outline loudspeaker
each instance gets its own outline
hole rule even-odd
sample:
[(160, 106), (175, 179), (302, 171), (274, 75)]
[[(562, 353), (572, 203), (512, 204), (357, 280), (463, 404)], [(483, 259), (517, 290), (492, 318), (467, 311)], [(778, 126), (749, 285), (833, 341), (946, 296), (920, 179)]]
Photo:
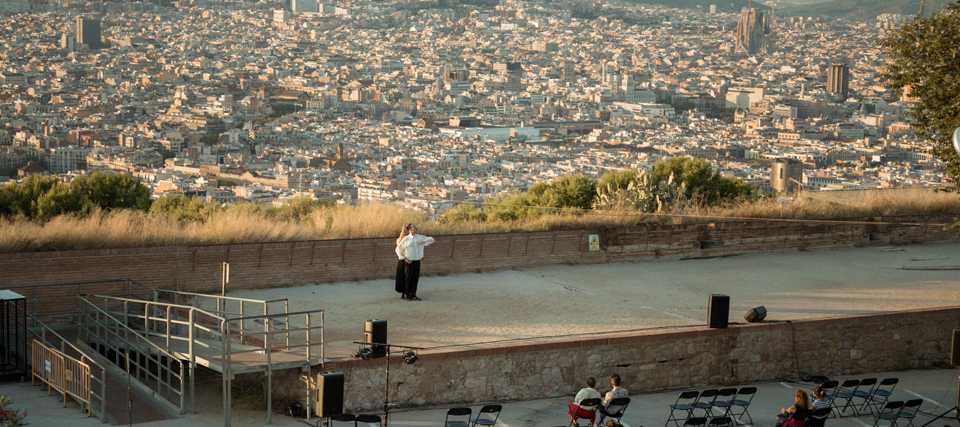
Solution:
[(954, 329), (952, 335), (951, 355), (950, 364), (956, 366), (960, 366), (960, 329)]
[(728, 324), (729, 310), (729, 295), (712, 294), (709, 298), (708, 313), (708, 327), (713, 328), (727, 328)]
[(335, 416), (343, 413), (344, 390), (345, 378), (343, 373), (322, 372), (318, 374), (317, 381), (317, 401), (314, 410), (315, 415), (322, 418)]
[[(387, 344), (387, 320), (366, 320), (364, 334), (364, 342), (370, 343), (383, 344)], [(373, 350), (373, 357), (377, 358), (386, 356), (386, 345), (373, 345), (369, 347)]]
[(748, 311), (744, 316), (744, 318), (747, 322), (752, 323), (760, 322), (764, 320), (767, 314), (767, 311), (764, 306), (759, 306)]

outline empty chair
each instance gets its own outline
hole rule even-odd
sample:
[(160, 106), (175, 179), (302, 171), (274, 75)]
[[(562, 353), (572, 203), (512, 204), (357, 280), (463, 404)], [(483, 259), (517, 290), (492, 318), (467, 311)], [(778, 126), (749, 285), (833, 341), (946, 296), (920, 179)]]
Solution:
[[(331, 417), (332, 421), (340, 423), (346, 423), (349, 425), (356, 425), (356, 416), (352, 414), (339, 414)], [(331, 425), (336, 425), (335, 423)]]
[(601, 398), (590, 398), (588, 399), (583, 399), (578, 405), (574, 405), (568, 413), (571, 420), (570, 426), (579, 426), (579, 419), (588, 419), (592, 425), (596, 416), (596, 411), (601, 402)]
[[(686, 391), (680, 393), (676, 402), (670, 405), (671, 412), (665, 425), (666, 427), (672, 419), (675, 423), (675, 425), (679, 427), (679, 420), (675, 415), (675, 411), (681, 411), (681, 413), (685, 413), (683, 419), (688, 420), (694, 417), (693, 412), (699, 399), (699, 392), (695, 391)], [(707, 422), (704, 418), (704, 424)]]
[(897, 426), (897, 420), (904, 404), (902, 401), (888, 401), (881, 409), (878, 413), (874, 415), (875, 421), (872, 427), (878, 427), (878, 423), (881, 421), (888, 421), (890, 427)]
[(859, 415), (859, 409), (862, 409), (867, 406), (868, 399), (872, 398), (874, 389), (877, 384), (877, 379), (874, 378), (861, 379), (857, 390), (854, 393), (854, 399), (861, 399), (862, 401), (858, 408), (855, 412)]
[(695, 409), (704, 409), (704, 417), (711, 418), (711, 410), (719, 392), (719, 389), (709, 389), (701, 392), (698, 400), (695, 404)]
[(502, 409), (502, 405), (488, 405), (482, 407), (478, 413), (476, 419), (472, 423), (473, 426), (494, 426)]
[(603, 423), (604, 418), (608, 418), (615, 419), (618, 425), (621, 425), (620, 420), (623, 416), (631, 400), (629, 397), (625, 397), (611, 399), (607, 406), (600, 405), (598, 410), (601, 414), (600, 423)]
[[(733, 400), (732, 405), (729, 411), (729, 415), (736, 418), (738, 421), (742, 421), (742, 418), (745, 414), (748, 418), (748, 424), (753, 424), (752, 418), (748, 412), (748, 408), (757, 391), (756, 387), (743, 387), (738, 391), (737, 398)], [(740, 408), (740, 412), (737, 414), (737, 408)]]
[(898, 418), (903, 419), (908, 419), (909, 421), (906, 427), (910, 427), (913, 426), (913, 421), (916, 417), (917, 413), (919, 412), (919, 408), (922, 403), (922, 399), (913, 399), (905, 402), (902, 407)]
[[(447, 412), (444, 424), (445, 427), (469, 427), (471, 419), (472, 412), (471, 408), (463, 407), (457, 407), (453, 408), (450, 408)], [(451, 419), (451, 417), (466, 417), (463, 420)]]
[(372, 415), (369, 414), (365, 415), (356, 415), (356, 423), (358, 424), (360, 423), (375, 424), (382, 427), (382, 418), (378, 415)]
[(879, 383), (871, 392), (863, 406), (865, 407), (869, 407), (873, 414), (875, 408), (879, 413), (879, 410), (887, 401), (898, 383), (899, 379), (897, 378), (886, 378)]
[(687, 418), (684, 423), (684, 427), (701, 427), (707, 425), (707, 419), (702, 417), (694, 417), (690, 418)]
[(723, 410), (722, 416), (728, 416), (729, 410), (733, 406), (733, 402), (736, 398), (737, 392), (737, 388), (727, 388), (719, 390), (713, 402), (712, 406)]
[(730, 427), (732, 424), (732, 418), (725, 416), (715, 417), (711, 418), (709, 422), (707, 427)]
[[(837, 415), (842, 417), (845, 410), (852, 405), (852, 401), (859, 386), (860, 381), (856, 379), (851, 379), (843, 382), (839, 387), (833, 398), (832, 406), (837, 410)], [(853, 407), (855, 415), (859, 416), (855, 405)], [(843, 405), (842, 409), (840, 406), (841, 402)]]
[(824, 427), (826, 419), (830, 415), (832, 411), (832, 407), (825, 407), (823, 408), (817, 409), (812, 412), (807, 419), (806, 426), (809, 427)]

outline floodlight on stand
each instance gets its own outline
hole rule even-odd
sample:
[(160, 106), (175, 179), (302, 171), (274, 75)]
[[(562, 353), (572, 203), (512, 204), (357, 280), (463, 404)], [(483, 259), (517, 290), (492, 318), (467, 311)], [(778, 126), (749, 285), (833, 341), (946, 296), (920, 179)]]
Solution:
[(957, 127), (953, 133), (953, 145), (959, 156), (960, 154), (960, 127)]
[(406, 350), (403, 355), (404, 361), (407, 364), (411, 365), (417, 362), (419, 358), (417, 354), (414, 351), (410, 350)]
[(362, 347), (357, 354), (357, 356), (363, 360), (370, 360), (373, 356), (373, 352), (372, 348), (368, 347)]

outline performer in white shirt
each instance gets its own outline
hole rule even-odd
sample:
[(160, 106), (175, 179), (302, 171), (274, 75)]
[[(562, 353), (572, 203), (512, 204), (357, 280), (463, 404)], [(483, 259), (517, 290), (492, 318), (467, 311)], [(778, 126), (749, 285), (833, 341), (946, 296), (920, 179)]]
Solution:
[(400, 283), (401, 278), (398, 275), (396, 289), (401, 292), (403, 297), (411, 301), (422, 301), (416, 296), (420, 267), (420, 261), (424, 255), (424, 247), (435, 242), (434, 238), (417, 234), (417, 227), (413, 224), (409, 224), (405, 227), (406, 235), (400, 239), (395, 251), (400, 259), (404, 262), (402, 288)]

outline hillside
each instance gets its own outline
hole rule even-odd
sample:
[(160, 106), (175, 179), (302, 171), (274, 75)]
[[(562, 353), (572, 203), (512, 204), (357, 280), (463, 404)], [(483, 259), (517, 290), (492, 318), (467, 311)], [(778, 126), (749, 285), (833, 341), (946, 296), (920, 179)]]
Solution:
[[(837, 0), (829, 2), (796, 6), (784, 6), (782, 16), (817, 16), (841, 18), (856, 18), (873, 19), (878, 15), (887, 13), (896, 14), (915, 15), (919, 11), (921, 0)], [(925, 4), (925, 12), (929, 13), (952, 1), (946, 0), (927, 0)]]
[(769, 10), (768, 6), (763, 5), (761, 1), (737, 0), (637, 0), (630, 0), (630, 2), (641, 4), (655, 4), (675, 8), (694, 9), (696, 8), (709, 9), (710, 5), (716, 5), (719, 12), (738, 12), (749, 5), (760, 10)]

